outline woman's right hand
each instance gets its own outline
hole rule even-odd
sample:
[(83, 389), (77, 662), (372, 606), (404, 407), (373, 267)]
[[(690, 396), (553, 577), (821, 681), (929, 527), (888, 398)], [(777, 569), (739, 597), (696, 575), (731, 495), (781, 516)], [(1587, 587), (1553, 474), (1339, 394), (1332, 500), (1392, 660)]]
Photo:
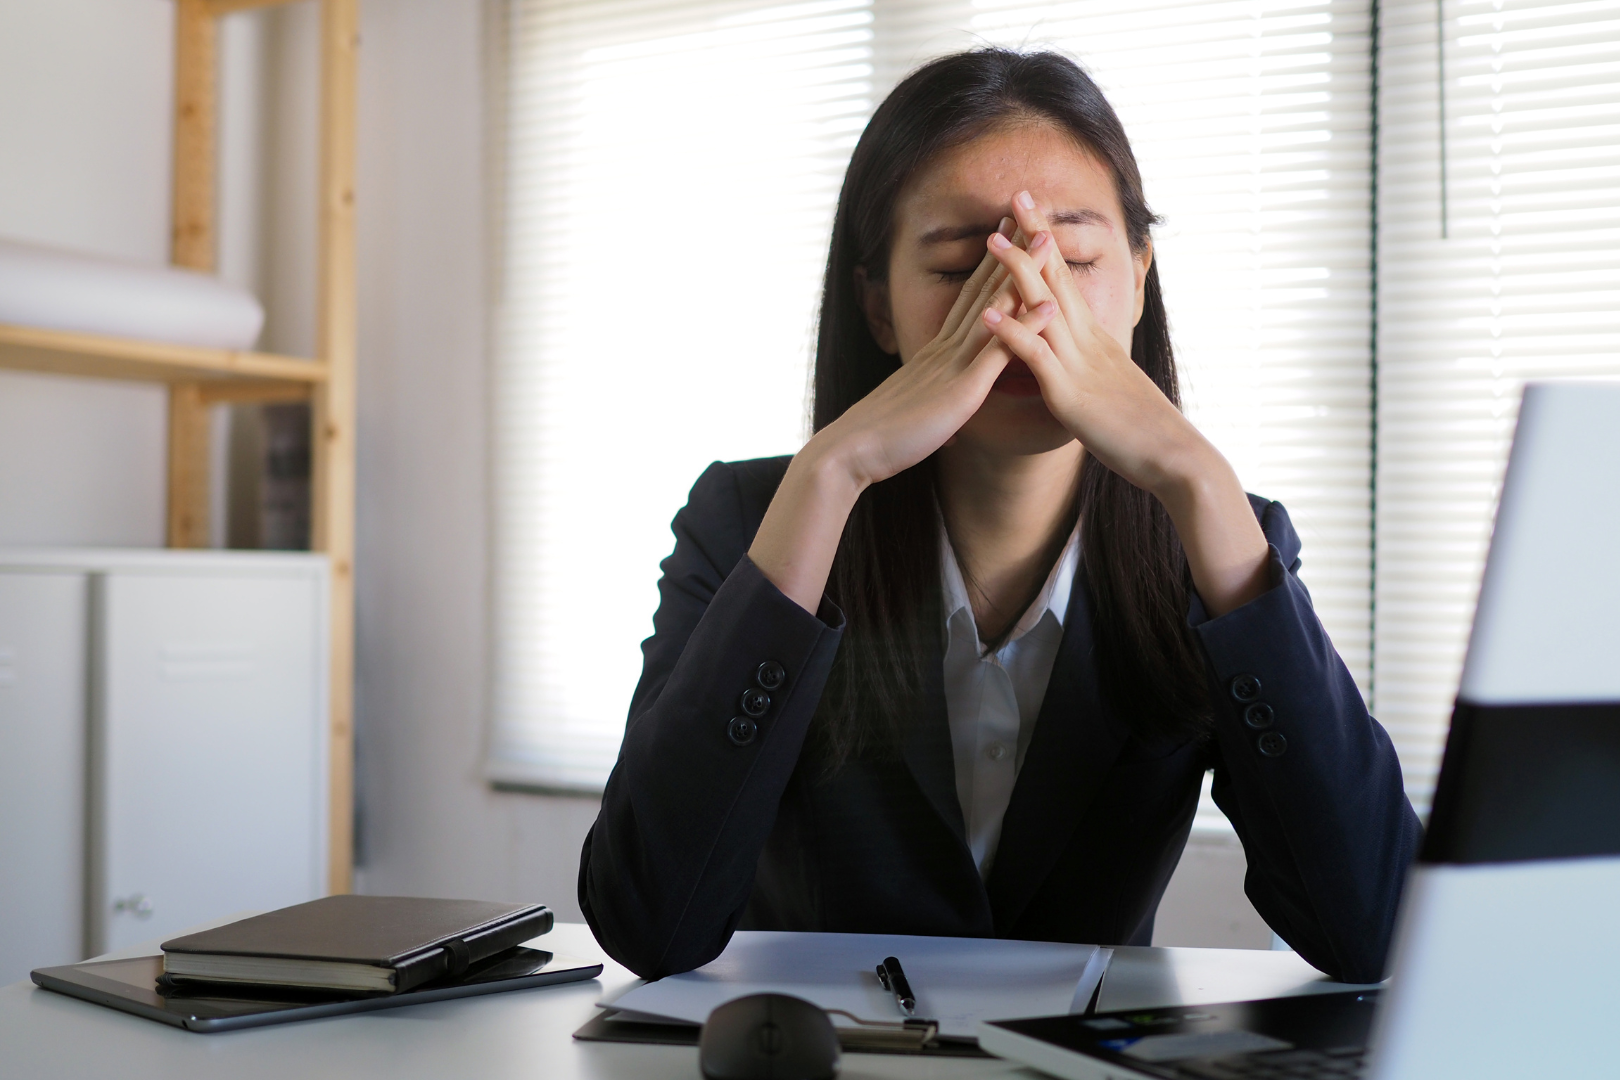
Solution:
[[(986, 327), (981, 314), (990, 307), (1012, 316), (1021, 304), (1006, 270), (988, 253), (962, 290), (936, 337), (845, 413), (817, 433), (793, 459), (749, 549), (749, 557), (778, 588), (807, 611), (817, 612), (848, 515), (864, 488), (915, 465), (949, 442), (982, 404), (1012, 355)], [(1018, 317), (1037, 334), (1057, 311), (1049, 303)], [(1003, 231), (1012, 231), (1011, 219), (1003, 220)]]
[[(836, 459), (860, 489), (893, 476), (918, 463), (950, 441), (983, 402), (1012, 355), (986, 327), (981, 315), (991, 307), (1010, 316), (1020, 302), (1006, 271), (993, 256), (987, 256), (964, 285), (937, 335), (871, 392), (815, 436), (806, 448)], [(1012, 233), (1013, 220), (1003, 218), (1002, 231)]]

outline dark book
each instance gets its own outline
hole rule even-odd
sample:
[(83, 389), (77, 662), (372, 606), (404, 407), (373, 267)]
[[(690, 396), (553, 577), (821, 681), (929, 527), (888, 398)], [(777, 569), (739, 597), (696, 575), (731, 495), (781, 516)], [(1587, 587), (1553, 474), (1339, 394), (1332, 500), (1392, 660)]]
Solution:
[(550, 931), (554, 914), (544, 905), (400, 897), (338, 895), (290, 907), (164, 942), (164, 976), (175, 982), (235, 983), (378, 994), (403, 992), (444, 977), (456, 978), (472, 965)]

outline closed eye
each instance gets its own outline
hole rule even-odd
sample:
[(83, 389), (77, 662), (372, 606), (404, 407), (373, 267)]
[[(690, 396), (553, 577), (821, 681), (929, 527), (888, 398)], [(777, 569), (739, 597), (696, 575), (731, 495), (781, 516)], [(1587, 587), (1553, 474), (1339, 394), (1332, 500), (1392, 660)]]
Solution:
[(1080, 273), (1092, 273), (1096, 268), (1096, 259), (1086, 261), (1066, 260), (1068, 265), (1073, 272)]
[(933, 272), (942, 283), (961, 283), (971, 276), (976, 266), (959, 270), (938, 270)]

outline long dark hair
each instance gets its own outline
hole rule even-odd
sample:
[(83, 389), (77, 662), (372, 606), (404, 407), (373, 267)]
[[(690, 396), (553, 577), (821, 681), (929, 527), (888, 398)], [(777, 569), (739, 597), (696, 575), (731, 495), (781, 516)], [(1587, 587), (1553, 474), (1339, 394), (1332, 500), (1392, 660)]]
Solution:
[[(896, 197), (914, 172), (944, 149), (959, 146), (1007, 120), (1039, 119), (1063, 129), (1111, 168), (1133, 250), (1145, 251), (1155, 219), (1145, 200), (1138, 168), (1122, 124), (1098, 87), (1076, 63), (1058, 53), (985, 48), (936, 59), (906, 77), (879, 107), (856, 145), (838, 201), (822, 295), (814, 379), (813, 428), (824, 428), (896, 370), (899, 359), (879, 348), (857, 296), (856, 268), (877, 282), (886, 278)], [(897, 749), (922, 688), (924, 659), (939, 636), (940, 556), (931, 459), (869, 488), (856, 503), (841, 539), (827, 589), (846, 614), (847, 630), (816, 717), (816, 738), (830, 765), (854, 756), (891, 756)], [(1158, 500), (1087, 456), (1078, 483), (1083, 573), (1094, 613), (1096, 658), (1105, 699), (1137, 735), (1153, 741), (1184, 738), (1208, 730), (1210, 705), (1203, 662), (1186, 624), (1189, 585), (1186, 557), (1167, 514)], [(1144, 309), (1132, 341), (1132, 358), (1179, 408), (1176, 372), (1156, 262), (1146, 276)]]

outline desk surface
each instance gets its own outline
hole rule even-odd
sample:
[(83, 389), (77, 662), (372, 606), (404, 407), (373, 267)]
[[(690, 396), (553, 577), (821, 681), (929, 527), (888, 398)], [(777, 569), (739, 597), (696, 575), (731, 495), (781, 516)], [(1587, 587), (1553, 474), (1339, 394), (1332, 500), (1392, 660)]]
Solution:
[[(635, 979), (631, 973), (605, 957), (584, 924), (559, 924), (544, 941), (557, 952), (606, 964), (600, 980), (219, 1034), (191, 1033), (19, 983), (0, 988), (0, 1078), (158, 1080), (225, 1077), (229, 1080), (306, 1080), (379, 1076), (394, 1080), (475, 1076), (489, 1080), (614, 1080), (618, 1078), (698, 1078), (695, 1048), (575, 1042), (570, 1035), (593, 1015), (599, 995)], [(1098, 1003), (1103, 1010), (1214, 1002), (1340, 990), (1291, 952), (1134, 947), (1117, 949)], [(860, 1054), (844, 1056), (842, 1077), (987, 1077), (1039, 1075), (998, 1060), (917, 1058)], [(154, 946), (124, 951), (120, 956), (157, 952)]]

